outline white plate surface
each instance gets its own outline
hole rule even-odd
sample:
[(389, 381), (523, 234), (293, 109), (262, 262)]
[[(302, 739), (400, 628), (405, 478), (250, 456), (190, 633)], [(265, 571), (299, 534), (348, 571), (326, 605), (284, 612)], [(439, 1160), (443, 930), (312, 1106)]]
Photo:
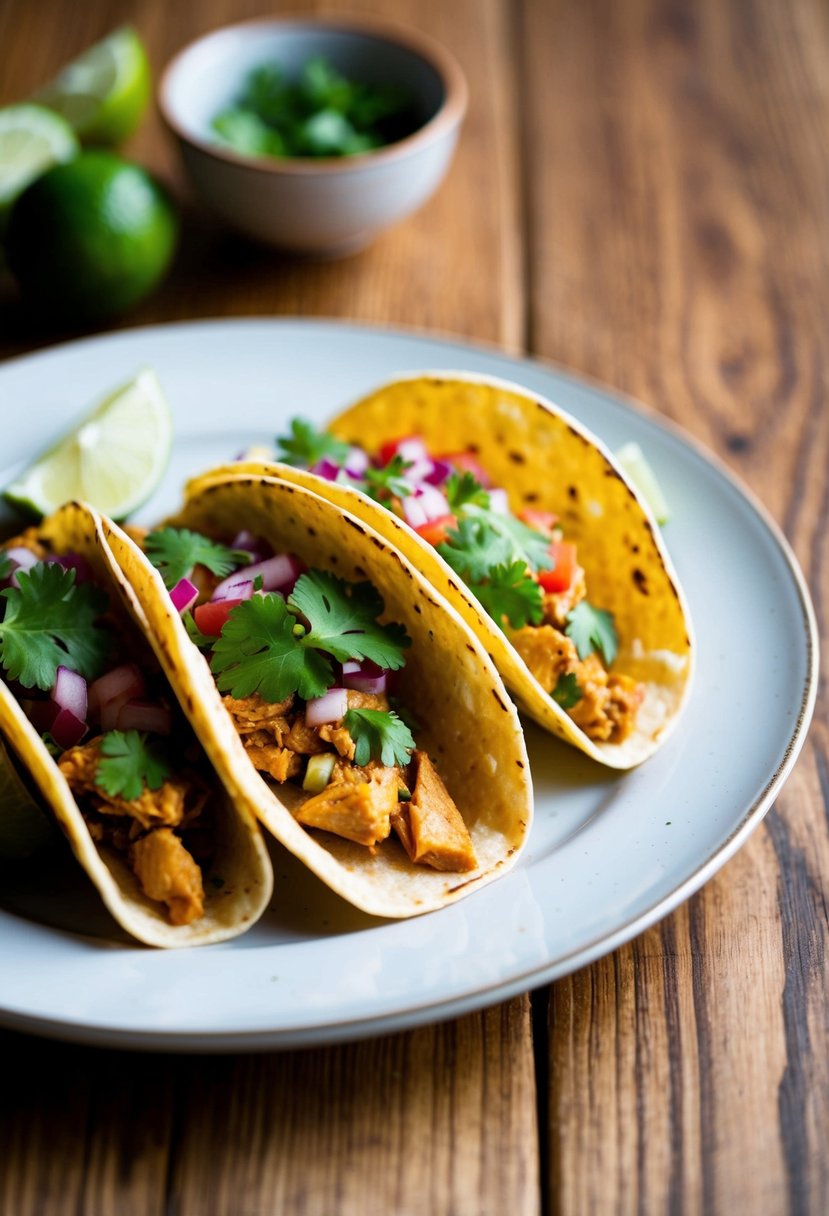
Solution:
[(119, 940), (75, 874), (43, 903), (41, 918), (68, 915), (84, 932), (37, 921), (0, 907), (0, 1024), (71, 1039), (149, 1049), (239, 1050), (327, 1043), (413, 1026), (485, 1006), (574, 970), (640, 933), (696, 890), (732, 855), (765, 813), (797, 757), (812, 710), (816, 683), (816, 630), (807, 591), (788, 547), (771, 521), (717, 463), (683, 436), (604, 391), (540, 364), (461, 344), (331, 322), (236, 320), (147, 328), (78, 342), (0, 365), (0, 485), (98, 399), (145, 364), (156, 368), (174, 411), (177, 441), (166, 482), (141, 514), (149, 522), (176, 505), (183, 478), (279, 432), (297, 412), (320, 421), (388, 377), (408, 371), (457, 368), (515, 379), (569, 409), (615, 449), (628, 439), (639, 442), (669, 495), (674, 516), (665, 534), (693, 613), (700, 653), (695, 686), (681, 727), (658, 755), (630, 775), (611, 774), (528, 724), (537, 813), (528, 847), (519, 865), (503, 879), (449, 909), (401, 923), (371, 920), (342, 903), (290, 858), (275, 854), (277, 892), (272, 909), (249, 934), (229, 944), (184, 951), (154, 951)]

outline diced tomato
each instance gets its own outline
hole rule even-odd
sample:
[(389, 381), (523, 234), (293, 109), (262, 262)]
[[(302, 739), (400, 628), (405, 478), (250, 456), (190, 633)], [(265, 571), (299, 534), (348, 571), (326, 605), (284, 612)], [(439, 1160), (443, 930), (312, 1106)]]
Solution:
[(377, 452), (376, 460), (380, 467), (387, 465), (397, 453), (398, 446), (407, 440), (420, 438), (418, 435), (412, 434), (400, 436), (383, 444)]
[(539, 571), (538, 580), (543, 589), (549, 593), (560, 593), (568, 590), (573, 582), (577, 566), (576, 545), (569, 542), (560, 542), (552, 541), (549, 550), (555, 564), (552, 570)]
[(545, 535), (551, 536), (558, 522), (559, 518), (555, 513), (533, 509), (525, 509), (519, 513), (519, 518), (528, 526)]
[(476, 481), (486, 489), (493, 489), (493, 482), (473, 453), (466, 451), (446, 453), (434, 458), (447, 461), (461, 472), (468, 471), (475, 477)]
[(238, 598), (209, 602), (196, 606), (193, 613), (195, 622), (200, 631), (208, 636), (219, 636), (231, 610), (244, 600)]
[(414, 529), (427, 543), (435, 547), (447, 540), (449, 531), (457, 527), (457, 517), (453, 514), (447, 514), (436, 518)]

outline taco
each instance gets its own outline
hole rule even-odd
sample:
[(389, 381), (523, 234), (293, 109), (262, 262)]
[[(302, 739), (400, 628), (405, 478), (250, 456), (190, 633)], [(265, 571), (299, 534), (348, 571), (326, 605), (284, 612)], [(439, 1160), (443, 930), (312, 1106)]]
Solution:
[[(204, 944), (238, 936), (261, 915), (272, 893), (272, 868), (256, 818), (243, 799), (232, 799), (216, 779), (203, 748), (180, 708), (146, 638), (147, 625), (104, 540), (103, 521), (91, 508), (74, 503), (0, 547), (0, 741), (0, 761), (16, 758), (28, 775), (29, 782), (122, 929), (146, 944), (165, 947)], [(6, 856), (20, 854), (40, 830), (40, 808), (19, 796), (12, 807), (18, 818), (9, 832), (0, 833)], [(19, 817), (30, 812), (33, 820), (28, 826)], [(13, 773), (3, 775), (8, 790)]]
[(532, 799), (526, 750), (516, 711), (479, 641), (410, 563), (372, 529), (316, 494), (276, 479), (233, 477), (191, 495), (179, 514), (143, 538), (143, 549), (113, 525), (107, 530), (108, 545), (145, 611), (160, 661), (185, 704), (199, 703), (211, 719), (204, 743), (223, 782), (241, 787), (270, 832), (336, 892), (366, 912), (387, 917), (405, 917), (442, 907), (504, 873), (516, 860), (531, 821)]
[(625, 770), (647, 759), (673, 731), (690, 690), (694, 655), (690, 620), (685, 600), (657, 526), (645, 503), (598, 439), (565, 412), (514, 384), (453, 372), (398, 378), (335, 417), (324, 434), (298, 419), (278, 445), (279, 465), (250, 460), (220, 468), (191, 483), (193, 488), (233, 472), (269, 472), (316, 490), (376, 529), (418, 567), (480, 638), (521, 709), (550, 731), (605, 765)]

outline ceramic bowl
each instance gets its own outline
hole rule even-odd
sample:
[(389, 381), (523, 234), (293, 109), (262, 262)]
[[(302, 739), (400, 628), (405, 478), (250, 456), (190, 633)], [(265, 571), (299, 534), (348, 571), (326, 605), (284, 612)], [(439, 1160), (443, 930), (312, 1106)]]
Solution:
[[(467, 88), (459, 65), (447, 50), (423, 33), (372, 20), (264, 19), (224, 27), (190, 44), (170, 62), (161, 80), (159, 100), (163, 117), (178, 141), (184, 165), (200, 198), (231, 226), (254, 239), (303, 254), (334, 255), (349, 252), (369, 243), (376, 234), (415, 211), (432, 195), (448, 169), (466, 108)], [(344, 75), (364, 82), (398, 85), (410, 93), (422, 122), (411, 135), (377, 150), (340, 158), (255, 158), (242, 155), (214, 141), (210, 123), (222, 109), (234, 103), (250, 70), (276, 61), (292, 76), (312, 57), (323, 57)]]

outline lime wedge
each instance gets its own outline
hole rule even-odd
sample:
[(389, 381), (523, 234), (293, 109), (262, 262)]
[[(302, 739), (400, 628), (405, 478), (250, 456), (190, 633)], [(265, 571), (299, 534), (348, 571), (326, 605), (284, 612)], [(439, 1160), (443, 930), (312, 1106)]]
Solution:
[(5, 220), (14, 200), (33, 180), (55, 164), (72, 159), (80, 149), (70, 126), (63, 118), (42, 106), (31, 104), (19, 104), (0, 109), (0, 232), (5, 228)]
[(630, 480), (645, 500), (659, 525), (664, 525), (669, 521), (671, 514), (670, 508), (655, 474), (638, 444), (634, 442), (628, 442), (614, 454), (617, 461)]
[(19, 479), (4, 491), (6, 498), (16, 505), (39, 515), (48, 515), (69, 499), (82, 499), (114, 519), (123, 519), (144, 502), (156, 488), (167, 466), (172, 438), (172, 423), (170, 411), (155, 373), (145, 368), (136, 378), (113, 393), (73, 431), (25, 470)]
[(120, 143), (135, 130), (149, 100), (151, 89), (151, 76), (145, 48), (132, 27), (124, 26), (93, 46), (68, 65), (49, 83), (37, 92), (34, 99), (63, 116), (84, 143), (111, 145)]
[(20, 776), (10, 753), (0, 738), (0, 859), (20, 859), (28, 857), (54, 841), (54, 831), (49, 820), (40, 805), (29, 791)]

